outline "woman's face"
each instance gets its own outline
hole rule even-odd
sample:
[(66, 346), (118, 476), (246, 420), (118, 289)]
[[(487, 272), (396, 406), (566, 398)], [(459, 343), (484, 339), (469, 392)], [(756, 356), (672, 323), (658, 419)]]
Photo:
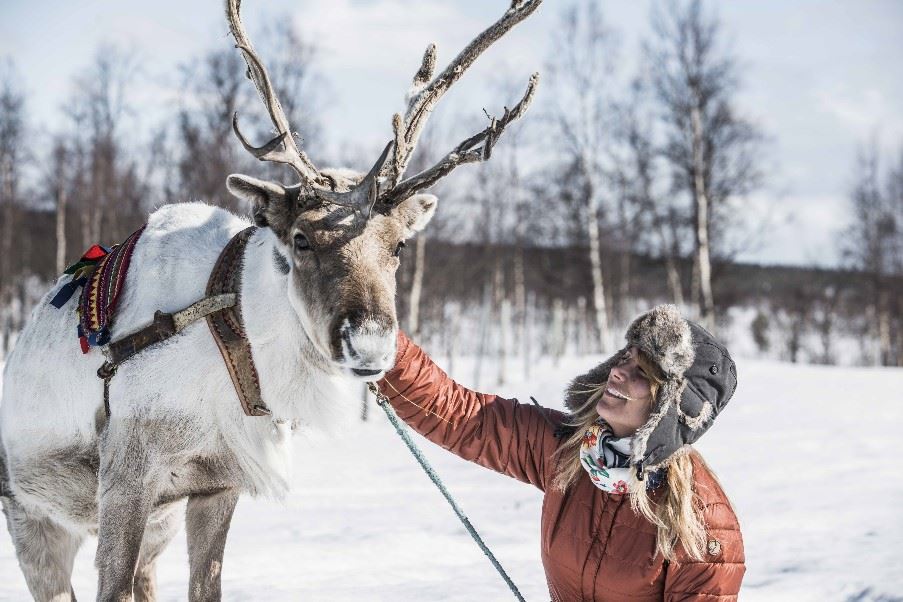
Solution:
[(652, 403), (650, 382), (637, 361), (637, 347), (631, 347), (611, 370), (603, 391), (596, 404), (596, 411), (611, 427), (614, 434), (619, 438), (633, 435), (639, 427), (646, 423), (650, 415)]

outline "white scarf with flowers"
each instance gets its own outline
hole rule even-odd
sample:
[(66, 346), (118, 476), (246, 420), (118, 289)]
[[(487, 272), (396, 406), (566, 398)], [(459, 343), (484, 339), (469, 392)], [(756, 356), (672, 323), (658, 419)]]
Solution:
[(614, 494), (627, 494), (630, 471), (629, 461), (631, 450), (631, 437), (616, 438), (607, 424), (599, 419), (585, 431), (580, 451), (581, 464), (588, 474), (594, 485), (603, 491)]

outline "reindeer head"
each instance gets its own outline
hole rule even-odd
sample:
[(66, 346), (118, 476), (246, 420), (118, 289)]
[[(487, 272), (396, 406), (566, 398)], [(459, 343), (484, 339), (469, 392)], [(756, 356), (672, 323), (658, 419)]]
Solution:
[(441, 97), (487, 47), (535, 10), (542, 0), (515, 0), (500, 19), (474, 39), (438, 76), (434, 77), (436, 45), (428, 46), (409, 95), (407, 111), (393, 115), (393, 137), (368, 173), (361, 175), (342, 170), (318, 170), (299, 146), (291, 130), (266, 71), (249, 40), (239, 16), (240, 0), (226, 0), (230, 29), (248, 65), (248, 77), (253, 81), (276, 129), (278, 135), (260, 148), (250, 144), (238, 128), (236, 114), (232, 126), (241, 144), (259, 160), (289, 164), (299, 176), (300, 183), (288, 186), (233, 173), (226, 181), (231, 192), (250, 202), (256, 225), (270, 228), (278, 239), (273, 259), (290, 280), (289, 299), (310, 339), (325, 358), (358, 376), (369, 380), (378, 377), (393, 364), (397, 326), (395, 307), (395, 275), (404, 241), (427, 225), (437, 206), (436, 196), (420, 193), (460, 165), (487, 160), (496, 141), (507, 125), (525, 113), (535, 91), (539, 75), (533, 74), (522, 99), (482, 131), (465, 140), (432, 167), (405, 179), (404, 173), (426, 120)]

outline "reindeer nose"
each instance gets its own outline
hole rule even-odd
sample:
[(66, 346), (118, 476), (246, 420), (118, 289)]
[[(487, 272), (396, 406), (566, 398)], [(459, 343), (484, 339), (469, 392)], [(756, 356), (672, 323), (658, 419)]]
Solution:
[(356, 375), (361, 377), (372, 376), (376, 375), (382, 372), (382, 370), (355, 369), (352, 369), (352, 372)]
[(372, 376), (389, 368), (394, 357), (396, 340), (394, 324), (385, 322), (364, 314), (349, 314), (335, 322), (333, 339), (337, 344), (335, 349), (337, 360), (349, 367), (357, 376)]

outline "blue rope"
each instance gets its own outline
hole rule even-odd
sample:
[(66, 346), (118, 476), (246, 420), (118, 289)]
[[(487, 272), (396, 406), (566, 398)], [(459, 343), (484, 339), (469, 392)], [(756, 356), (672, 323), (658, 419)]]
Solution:
[(487, 546), (462, 510), (455, 501), (423, 454), (411, 437), (407, 429), (397, 416), (387, 397), (379, 391), (373, 383), (367, 384), (376, 397), (377, 403), (384, 411), (397, 432), (433, 483), (435, 484), (460, 520), (477, 544), (503, 578), (514, 595), (519, 602), (526, 602), (513, 582), (499, 562)]

